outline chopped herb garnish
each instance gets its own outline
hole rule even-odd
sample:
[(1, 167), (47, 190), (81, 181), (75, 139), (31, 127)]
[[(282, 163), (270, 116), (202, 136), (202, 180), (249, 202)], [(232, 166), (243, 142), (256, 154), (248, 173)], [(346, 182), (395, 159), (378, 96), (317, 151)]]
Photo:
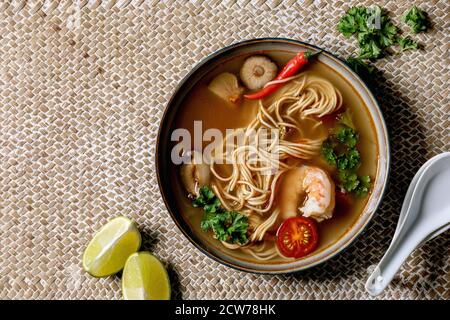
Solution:
[(360, 182), (359, 181), (357, 174), (353, 172), (349, 172), (344, 170), (340, 170), (338, 174), (339, 176), (340, 185), (341, 189), (346, 190), (344, 191), (350, 192), (354, 191), (358, 186)]
[(343, 17), (342, 16), (338, 25), (338, 29), (344, 36), (348, 38), (355, 33), (359, 32), (359, 31), (367, 28), (366, 23), (367, 12), (367, 8), (363, 7), (353, 7), (348, 10), (346, 14)]
[(429, 25), (429, 24), (426, 12), (425, 12), (417, 7), (418, 6), (413, 6), (403, 17), (403, 21), (411, 28), (414, 33), (420, 33), (418, 32), (426, 31)]
[(369, 192), (371, 180), (369, 176), (368, 175), (364, 175), (364, 176), (359, 177), (359, 182), (358, 186), (355, 191), (356, 195), (360, 197), (364, 196)]
[[(416, 50), (420, 47), (416, 41), (407, 36), (402, 38), (399, 34), (399, 30), (392, 22), (386, 11), (377, 6), (371, 7), (365, 7), (359, 6), (350, 8), (341, 18), (338, 24), (338, 29), (346, 38), (356, 34), (359, 47), (359, 55), (357, 58), (353, 57), (348, 58), (347, 62), (357, 73), (364, 77), (368, 78), (367, 76), (374, 72), (374, 67), (366, 64), (362, 59), (370, 59), (372, 60), (380, 58), (387, 52), (389, 47), (399, 44), (401, 51), (410, 50)], [(409, 25), (414, 33), (426, 31), (429, 25), (427, 14), (414, 5), (403, 17), (403, 21)]]
[(419, 49), (419, 47), (418, 43), (407, 36), (408, 37), (400, 38), (399, 37), (398, 42), (402, 51), (411, 50), (415, 50)]
[(374, 74), (376, 68), (372, 65), (363, 61), (363, 59), (350, 56), (351, 57), (347, 58), (347, 62), (354, 71), (361, 76), (368, 79), (370, 75)]
[(247, 232), (249, 225), (247, 216), (235, 211), (228, 211), (222, 207), (220, 201), (213, 191), (205, 186), (200, 189), (198, 197), (193, 202), (193, 207), (200, 207), (204, 209), (205, 213), (200, 224), (202, 230), (207, 231), (211, 229), (218, 240), (228, 242), (234, 244), (238, 244), (243, 245), (248, 241)]
[(354, 172), (344, 170), (340, 170), (338, 174), (339, 176), (340, 185), (341, 189), (347, 192), (353, 192), (359, 197), (363, 197), (369, 192), (370, 188), (370, 184), (371, 180), (369, 176), (365, 175), (366, 176), (359, 176)]
[(359, 151), (354, 148), (352, 148), (348, 150), (349, 151), (338, 156), (337, 161), (337, 165), (338, 169), (344, 170), (349, 169), (354, 169), (360, 166), (360, 156)]
[(336, 146), (336, 142), (335, 144), (331, 139), (328, 139), (323, 142), (321, 150), (322, 155), (328, 163), (332, 165), (336, 165), (337, 160), (337, 156), (334, 150)]
[(206, 187), (202, 187), (199, 192), (199, 196), (193, 201), (193, 206), (195, 207), (199, 207), (203, 208), (206, 212), (210, 213), (214, 213), (218, 212), (222, 210), (220, 201), (215, 195), (213, 191)]
[(326, 161), (331, 165), (335, 166), (339, 169), (344, 170), (357, 168), (360, 164), (360, 156), (356, 146), (358, 136), (355, 130), (351, 128), (341, 124), (341, 126), (336, 132), (323, 142), (321, 152)]
[(356, 33), (360, 50), (359, 57), (363, 59), (377, 59), (383, 56), (385, 50), (396, 42), (396, 40), (398, 29), (391, 21), (387, 13), (378, 6), (372, 7), (353, 7), (347, 11), (345, 15), (339, 20), (338, 29), (346, 38)]
[(355, 130), (349, 127), (345, 126), (344, 126), (338, 130), (336, 134), (336, 139), (343, 144), (349, 148), (353, 148), (355, 147), (358, 140), (358, 135)]
[(369, 192), (370, 188), (370, 176), (358, 176), (355, 171), (361, 165), (361, 157), (359, 152), (356, 147), (359, 137), (354, 127), (350, 111), (347, 111), (341, 115), (338, 127), (333, 134), (332, 134), (323, 142), (321, 152), (322, 155), (328, 164), (337, 167), (338, 171), (338, 175), (339, 185), (342, 191), (347, 192), (353, 192), (358, 196), (363, 196)]

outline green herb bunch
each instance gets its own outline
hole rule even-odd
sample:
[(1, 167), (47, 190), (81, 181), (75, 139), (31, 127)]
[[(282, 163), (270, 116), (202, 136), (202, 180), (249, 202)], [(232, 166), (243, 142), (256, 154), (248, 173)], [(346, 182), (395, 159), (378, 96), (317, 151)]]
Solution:
[(377, 59), (383, 56), (388, 47), (396, 43), (398, 29), (391, 21), (387, 13), (378, 6), (371, 8), (358, 6), (360, 7), (353, 7), (339, 20), (338, 29), (346, 38), (356, 34), (360, 48), (359, 59)]
[[(400, 36), (399, 29), (394, 25), (386, 11), (378, 6), (369, 7), (357, 6), (349, 9), (344, 16), (342, 16), (338, 24), (338, 31), (348, 38), (355, 34), (359, 47), (359, 53), (357, 57), (352, 56), (347, 59), (347, 62), (357, 73), (366, 78), (374, 72), (374, 67), (369, 65), (365, 60), (367, 59), (374, 60), (383, 57), (391, 46), (398, 45), (402, 51), (419, 49), (419, 44), (414, 40), (408, 36), (404, 37)], [(414, 34), (422, 31), (426, 31), (429, 25), (427, 14), (423, 11), (415, 6), (414, 6), (403, 16), (403, 20), (412, 30)]]
[(219, 199), (209, 187), (204, 186), (200, 189), (198, 197), (193, 202), (193, 206), (202, 208), (205, 212), (200, 225), (202, 230), (206, 231), (211, 230), (213, 231), (214, 235), (218, 240), (230, 243), (243, 245), (248, 242), (247, 232), (249, 225), (247, 216), (235, 211), (228, 211), (222, 207)]
[(416, 6), (414, 6), (403, 16), (402, 20), (412, 29), (413, 33), (417, 33), (421, 32), (426, 31), (429, 25), (427, 14)]
[(338, 171), (338, 177), (341, 189), (346, 192), (353, 192), (358, 196), (363, 196), (367, 194), (370, 188), (370, 176), (358, 176), (356, 173), (357, 168), (361, 165), (361, 159), (360, 154), (356, 147), (359, 137), (353, 126), (350, 115), (346, 111), (342, 116), (338, 128), (322, 143), (321, 153), (325, 160), (331, 165), (337, 167)]

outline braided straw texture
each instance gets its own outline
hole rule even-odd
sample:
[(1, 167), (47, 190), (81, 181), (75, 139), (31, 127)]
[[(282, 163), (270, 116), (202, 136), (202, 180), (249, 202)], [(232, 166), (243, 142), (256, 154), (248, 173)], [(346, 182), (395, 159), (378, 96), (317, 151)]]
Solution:
[[(284, 37), (302, 40), (322, 47), (344, 58), (356, 50), (355, 39), (347, 40), (336, 31), (337, 20), (352, 4), (348, 1), (263, 1), (259, 0), (197, 1), (120, 1), (82, 0), (79, 9), (70, 1), (3, 1), (0, 8), (0, 299), (121, 299), (120, 278), (116, 276), (100, 279), (89, 277), (81, 268), (82, 253), (94, 233), (113, 216), (126, 215), (137, 222), (145, 240), (142, 247), (155, 253), (168, 266), (175, 299), (369, 299), (363, 288), (369, 271), (380, 259), (387, 248), (393, 235), (404, 194), (413, 175), (428, 158), (450, 149), (449, 82), (450, 4), (446, 1), (423, 1), (419, 6), (428, 12), (433, 24), (431, 31), (413, 37), (424, 44), (424, 50), (388, 56), (375, 64), (380, 70), (375, 79), (375, 89), (390, 131), (392, 154), (391, 178), (385, 199), (368, 229), (349, 249), (325, 264), (308, 271), (292, 275), (269, 276), (248, 274), (225, 267), (208, 258), (194, 248), (175, 226), (164, 206), (157, 184), (154, 159), (157, 130), (167, 101), (181, 79), (199, 59), (226, 45), (254, 37)], [(446, 233), (417, 249), (381, 298), (388, 299), (450, 299), (450, 236)], [(377, 1), (390, 12), (399, 27), (408, 32), (400, 17), (411, 6), (410, 1)]]

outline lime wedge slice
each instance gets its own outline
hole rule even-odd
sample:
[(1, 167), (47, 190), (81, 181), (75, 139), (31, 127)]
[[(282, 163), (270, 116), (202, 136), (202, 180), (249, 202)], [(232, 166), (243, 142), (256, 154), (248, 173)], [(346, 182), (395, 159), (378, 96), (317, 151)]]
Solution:
[(88, 245), (83, 256), (83, 269), (93, 276), (98, 277), (105, 277), (117, 273), (123, 268), (128, 257), (132, 254), (139, 250), (141, 243), (141, 236), (133, 221), (125, 217), (117, 217), (109, 222), (101, 228)]
[(126, 262), (122, 278), (122, 284), (123, 298), (126, 300), (169, 300), (171, 291), (170, 286), (170, 281), (166, 270), (162, 263), (155, 257), (148, 252), (143, 252), (133, 253)]

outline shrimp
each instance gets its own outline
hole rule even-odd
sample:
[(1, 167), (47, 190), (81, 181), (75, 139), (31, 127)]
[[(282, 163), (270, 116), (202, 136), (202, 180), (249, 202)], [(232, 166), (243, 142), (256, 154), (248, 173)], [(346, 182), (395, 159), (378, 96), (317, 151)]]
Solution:
[(202, 161), (202, 155), (198, 152), (194, 151), (190, 153), (190, 160), (189, 160), (181, 166), (180, 172), (181, 180), (186, 190), (190, 195), (194, 196), (198, 196), (200, 188), (209, 184), (210, 180), (210, 168), (207, 164)]
[(335, 186), (333, 182), (325, 171), (316, 167), (306, 167), (305, 174), (302, 184), (307, 196), (305, 201), (299, 209), (303, 214), (303, 216), (313, 218), (319, 222), (332, 217), (333, 212), (335, 205)]
[(283, 220), (297, 216), (299, 212), (304, 216), (312, 218), (319, 222), (332, 217), (333, 212), (335, 205), (335, 186), (333, 181), (325, 171), (317, 167), (305, 165), (292, 170), (284, 179), (282, 186), (281, 194), (285, 193), (280, 200), (281, 210), (282, 214), (279, 216)]

